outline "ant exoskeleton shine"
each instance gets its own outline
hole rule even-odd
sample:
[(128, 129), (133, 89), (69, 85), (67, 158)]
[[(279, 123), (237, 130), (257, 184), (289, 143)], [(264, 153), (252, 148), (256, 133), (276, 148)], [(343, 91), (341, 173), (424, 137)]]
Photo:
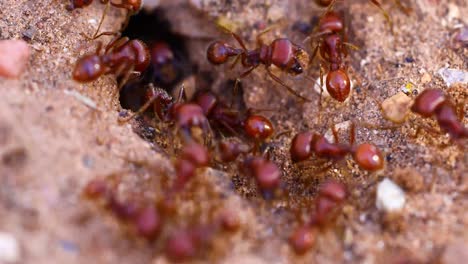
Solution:
[(448, 133), (451, 139), (456, 141), (461, 139), (468, 138), (468, 130), (458, 118), (456, 107), (441, 89), (426, 89), (416, 97), (412, 106), (411, 111), (425, 118), (428, 118), (435, 115), (437, 121), (441, 130), (446, 133)]
[(351, 126), (350, 133), (350, 145), (344, 144), (338, 142), (337, 134), (333, 126), (333, 132), (336, 143), (331, 143), (322, 135), (316, 133), (306, 132), (298, 133), (292, 140), (290, 151), (292, 161), (295, 162), (303, 161), (309, 159), (314, 154), (318, 157), (334, 160), (342, 160), (346, 155), (351, 154), (354, 160), (360, 168), (371, 172), (383, 169), (385, 164), (383, 156), (379, 149), (374, 144), (368, 143), (364, 143), (354, 147), (354, 125)]
[(77, 61), (72, 75), (74, 80), (83, 83), (94, 81), (103, 75), (111, 73), (115, 74), (118, 77), (122, 77), (119, 86), (119, 90), (128, 80), (135, 71), (140, 73), (148, 68), (150, 61), (150, 54), (148, 48), (145, 43), (137, 39), (129, 40), (129, 38), (125, 37), (120, 38), (116, 37), (103, 49), (101, 41), (99, 42), (95, 52), (82, 57)]
[(223, 64), (227, 62), (229, 58), (236, 57), (231, 67), (235, 67), (240, 58), (242, 66), (248, 69), (241, 74), (238, 79), (240, 79), (248, 75), (260, 65), (264, 65), (269, 76), (275, 81), (287, 89), (289, 92), (305, 101), (311, 100), (301, 95), (287, 84), (282, 81), (279, 77), (272, 73), (270, 67), (273, 65), (285, 72), (292, 75), (297, 75), (302, 74), (308, 65), (309, 61), (309, 56), (303, 48), (286, 38), (278, 38), (268, 45), (264, 44), (260, 38), (260, 35), (257, 36), (257, 48), (252, 50), (248, 50), (240, 36), (233, 32), (229, 31), (242, 48), (236, 48), (223, 41), (217, 41), (210, 44), (207, 50), (207, 57), (210, 63), (217, 65)]
[[(314, 58), (319, 51), (321, 57), (328, 65), (328, 72), (325, 83), (327, 90), (331, 97), (340, 102), (344, 102), (349, 96), (351, 88), (351, 82), (347, 72), (344, 60), (347, 55), (347, 51), (344, 45), (346, 45), (344, 31), (344, 24), (341, 17), (335, 11), (327, 11), (320, 20), (318, 26), (318, 32), (316, 36), (321, 38), (313, 53)], [(320, 98), (321, 98), (323, 83), (323, 70), (321, 65), (320, 67)]]

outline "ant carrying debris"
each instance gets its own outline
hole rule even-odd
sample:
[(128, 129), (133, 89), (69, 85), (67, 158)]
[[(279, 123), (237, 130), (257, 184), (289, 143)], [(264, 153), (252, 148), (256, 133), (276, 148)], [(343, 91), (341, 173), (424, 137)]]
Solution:
[(82, 57), (77, 61), (72, 74), (74, 80), (82, 83), (91, 82), (106, 74), (112, 73), (121, 78), (119, 86), (119, 90), (127, 82), (131, 75), (136, 72), (140, 73), (147, 69), (150, 63), (150, 54), (148, 48), (144, 42), (136, 39), (130, 40), (126, 37), (115, 37), (104, 49), (100, 41), (95, 52)]
[(210, 44), (207, 50), (207, 58), (209, 62), (215, 65), (225, 64), (229, 58), (236, 57), (230, 68), (235, 66), (240, 59), (243, 67), (248, 69), (240, 75), (238, 79), (244, 78), (259, 66), (264, 65), (269, 76), (275, 81), (287, 89), (289, 92), (307, 102), (312, 101), (301, 95), (296, 91), (285, 83), (277, 76), (273, 74), (270, 68), (273, 65), (285, 72), (292, 75), (297, 75), (302, 74), (308, 65), (309, 61), (309, 56), (303, 48), (286, 38), (278, 38), (268, 45), (264, 44), (260, 38), (261, 34), (257, 36), (257, 48), (253, 50), (248, 50), (239, 35), (226, 29), (234, 37), (242, 48), (236, 48), (223, 41), (217, 41)]

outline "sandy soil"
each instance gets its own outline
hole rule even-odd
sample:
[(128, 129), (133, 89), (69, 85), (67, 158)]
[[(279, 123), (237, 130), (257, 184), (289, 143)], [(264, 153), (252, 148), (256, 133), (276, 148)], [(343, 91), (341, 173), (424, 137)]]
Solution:
[[(468, 71), (468, 52), (466, 47), (454, 49), (451, 40), (459, 28), (467, 26), (468, 4), (462, 0), (416, 0), (411, 3), (413, 12), (408, 16), (388, 2), (385, 6), (393, 18), (395, 33), (391, 32), (381, 13), (366, 1), (357, 1), (340, 7), (349, 21), (349, 40), (360, 48), (350, 54), (350, 69), (356, 88), (349, 101), (340, 104), (328, 98), (323, 99), (322, 122), (318, 122), (317, 94), (308, 78), (282, 76), (286, 82), (315, 100), (310, 103), (302, 103), (266, 77), (262, 68), (242, 80), (247, 106), (279, 109), (265, 114), (274, 122), (278, 133), (291, 130), (291, 134), (273, 140), (272, 159), (283, 168), (283, 181), (290, 196), (266, 201), (259, 195), (254, 185), (240, 173), (235, 165), (219, 165), (200, 174), (178, 203), (178, 222), (168, 224), (168, 230), (206, 219), (224, 207), (239, 212), (242, 225), (238, 232), (217, 237), (212, 248), (203, 252), (201, 262), (220, 263), (463, 263), (468, 253), (468, 156), (465, 150), (451, 142), (446, 135), (422, 132), (415, 135), (419, 125), (435, 126), (437, 122), (410, 115), (406, 123), (395, 129), (375, 129), (357, 126), (357, 142), (372, 141), (386, 154), (387, 166), (383, 172), (373, 174), (361, 171), (353, 161), (340, 162), (323, 172), (314, 164), (292, 165), (289, 156), (290, 135), (306, 129), (326, 133), (332, 124), (342, 124), (341, 137), (346, 141), (347, 121), (374, 123), (378, 126), (388, 126), (376, 103), (395, 94), (410, 81), (418, 92), (431, 86), (444, 89), (462, 106), (466, 124), (468, 93), (466, 83), (448, 87), (437, 71), (445, 67)], [(0, 105), (0, 231), (12, 234), (19, 242), (21, 250), (19, 263), (169, 263), (162, 251), (162, 241), (149, 244), (129, 236), (112, 218), (96, 209), (95, 205), (80, 198), (82, 187), (91, 179), (112, 174), (123, 175), (123, 194), (138, 193), (149, 199), (159, 196), (161, 178), (173, 175), (170, 152), (155, 142), (172, 143), (168, 133), (157, 134), (154, 143), (143, 140), (134, 130), (139, 130), (138, 122), (119, 126), (116, 119), (120, 110), (117, 99), (110, 96), (116, 88), (114, 76), (105, 76), (90, 84), (82, 85), (71, 80), (71, 71), (77, 58), (93, 48), (94, 44), (86, 41), (80, 33), (93, 34), (103, 8), (100, 4), (71, 12), (65, 9), (66, 1), (2, 0), (0, 4), (0, 39), (28, 38), (33, 52), (28, 69), (19, 80), (0, 79), (0, 89), (4, 103)], [(207, 44), (215, 38), (232, 39), (215, 28), (215, 21), (228, 21), (252, 48), (260, 21), (274, 27), (265, 37), (266, 41), (285, 35), (300, 44), (307, 37), (291, 28), (295, 21), (307, 21), (323, 12), (310, 1), (201, 1), (164, 1), (160, 3), (176, 32), (186, 37), (190, 60), (201, 74), (207, 73), (213, 80), (212, 90), (226, 95), (230, 91), (225, 82), (241, 72), (208, 64), (205, 55)], [(340, 179), (349, 186), (350, 196), (335, 226), (320, 232), (315, 247), (303, 256), (296, 256), (286, 241), (296, 226), (306, 219), (319, 183), (328, 178)], [(386, 176), (403, 185), (401, 169), (411, 167), (412, 173), (402, 172), (407, 177), (423, 177), (423, 186), (418, 190), (406, 188), (406, 207), (395, 219), (375, 208), (375, 184)], [(104, 23), (105, 30), (118, 30), (125, 15), (112, 8)], [(308, 73), (314, 80), (319, 75), (316, 64)], [(156, 169), (143, 166), (129, 160), (155, 164)]]

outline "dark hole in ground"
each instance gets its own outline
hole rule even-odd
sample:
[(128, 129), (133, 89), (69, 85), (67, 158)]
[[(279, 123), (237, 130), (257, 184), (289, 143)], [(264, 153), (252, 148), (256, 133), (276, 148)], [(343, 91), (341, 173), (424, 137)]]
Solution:
[(127, 27), (123, 32), (123, 36), (127, 36), (131, 39), (139, 39), (145, 42), (150, 50), (151, 54), (151, 63), (149, 68), (138, 77), (128, 82), (122, 89), (120, 93), (120, 102), (122, 107), (134, 111), (138, 110), (145, 102), (144, 97), (147, 85), (151, 83), (170, 92), (178, 83), (193, 72), (193, 67), (188, 58), (187, 50), (185, 45), (186, 39), (183, 37), (172, 32), (170, 23), (165, 16), (164, 10), (160, 9), (156, 9), (150, 12), (141, 12), (131, 18)]

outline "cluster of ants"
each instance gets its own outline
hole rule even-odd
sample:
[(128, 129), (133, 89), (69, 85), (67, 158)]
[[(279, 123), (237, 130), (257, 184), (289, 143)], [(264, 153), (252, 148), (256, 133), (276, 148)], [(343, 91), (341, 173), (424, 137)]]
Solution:
[[(271, 121), (254, 109), (240, 110), (223, 101), (211, 92), (198, 92), (191, 101), (186, 101), (183, 88), (175, 99), (165, 90), (149, 85), (146, 91), (145, 104), (132, 115), (120, 117), (119, 122), (126, 122), (138, 115), (151, 112), (159, 123), (168, 125), (182, 141), (182, 147), (173, 164), (176, 174), (161, 201), (142, 202), (120, 201), (116, 191), (117, 185), (101, 179), (92, 180), (84, 189), (84, 195), (112, 214), (135, 234), (151, 241), (158, 239), (165, 224), (173, 218), (177, 209), (173, 201), (202, 169), (216, 163), (223, 164), (237, 161), (240, 170), (251, 177), (265, 198), (274, 197), (286, 192), (281, 180), (282, 172), (279, 166), (270, 159), (268, 150), (271, 146), (268, 141), (274, 137), (275, 130)], [(343, 103), (350, 95), (351, 83), (347, 70), (346, 59), (348, 52), (343, 18), (333, 10), (336, 0), (316, 0), (319, 5), (327, 7), (310, 39), (313, 50), (312, 57), (301, 47), (287, 38), (279, 38), (266, 45), (257, 37), (257, 48), (249, 51), (239, 35), (229, 32), (241, 47), (235, 47), (224, 41), (215, 41), (207, 47), (207, 60), (214, 65), (225, 64), (233, 57), (232, 68), (239, 62), (246, 70), (240, 74), (239, 79), (243, 78), (263, 64), (269, 77), (303, 101), (311, 101), (284, 82), (270, 70), (273, 66), (290, 75), (304, 74), (310, 63), (318, 54), (321, 58), (320, 83), (322, 88), (323, 69), (328, 69), (324, 86), (333, 99)], [(126, 83), (135, 71), (142, 73), (152, 64), (157, 71), (171, 64), (174, 56), (170, 46), (163, 43), (154, 44), (150, 50), (143, 41), (121, 37), (119, 33), (105, 32), (98, 34), (99, 27), (93, 38), (105, 35), (116, 35), (104, 48), (100, 42), (95, 52), (82, 57), (77, 61), (73, 74), (73, 79), (83, 83), (93, 81), (105, 74), (113, 74), (120, 78), (119, 90)], [(383, 154), (376, 145), (370, 143), (354, 144), (354, 125), (351, 125), (349, 144), (340, 143), (336, 129), (332, 127), (334, 141), (328, 140), (325, 136), (315, 132), (300, 132), (293, 137), (290, 148), (290, 158), (295, 163), (318, 158), (332, 161), (341, 160), (349, 155), (361, 169), (371, 172), (381, 171), (385, 166)], [(334, 181), (328, 181), (321, 185), (308, 223), (294, 231), (289, 242), (297, 254), (303, 254), (313, 246), (317, 230), (331, 221), (346, 198), (346, 188), (344, 184)], [(171, 259), (180, 260), (197, 256), (200, 249), (208, 247), (210, 239), (221, 231), (236, 231), (241, 224), (234, 213), (226, 213), (217, 218), (211, 225), (181, 229), (168, 235), (166, 241), (166, 253)], [(427, 89), (418, 95), (414, 101), (411, 111), (425, 117), (435, 116), (442, 131), (448, 133), (453, 140), (468, 138), (468, 130), (458, 118), (456, 108), (441, 89)], [(100, 3), (128, 10), (129, 16), (143, 7), (141, 1), (123, 0), (118, 3), (108, 0), (101, 0)], [(87, 7), (93, 0), (72, 0), (71, 9)], [(389, 17), (376, 0), (369, 0), (375, 5)], [(216, 140), (220, 135), (230, 135), (234, 138)]]

